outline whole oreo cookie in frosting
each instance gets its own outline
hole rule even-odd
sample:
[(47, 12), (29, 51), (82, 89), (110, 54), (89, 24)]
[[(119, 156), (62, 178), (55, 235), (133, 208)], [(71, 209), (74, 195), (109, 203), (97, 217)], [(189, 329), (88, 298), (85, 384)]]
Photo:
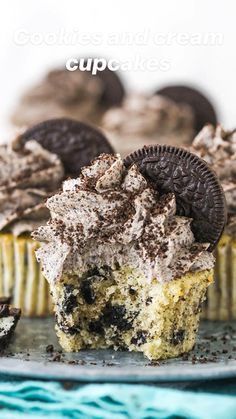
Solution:
[(189, 105), (192, 109), (194, 113), (195, 119), (195, 127), (197, 133), (202, 129), (205, 124), (210, 123), (213, 125), (217, 125), (217, 117), (216, 112), (213, 106), (207, 98), (200, 92), (196, 89), (188, 86), (182, 85), (173, 85), (162, 88), (155, 92), (155, 93), (166, 97), (177, 103), (181, 103)]
[(114, 152), (106, 137), (98, 130), (86, 124), (67, 118), (59, 118), (45, 121), (31, 127), (22, 134), (20, 136), (20, 140), (24, 143), (33, 139), (39, 142), (43, 147), (51, 152), (56, 154), (60, 157), (65, 169), (66, 174), (69, 175), (78, 176), (82, 167), (87, 165), (96, 157), (103, 153), (108, 153), (113, 154)]
[(126, 167), (136, 164), (143, 175), (150, 181), (160, 194), (171, 192), (175, 194), (178, 215), (185, 216), (193, 219), (192, 224), (192, 230), (198, 242), (203, 242), (210, 243), (209, 251), (212, 251), (219, 240), (224, 228), (226, 221), (226, 207), (224, 194), (221, 186), (215, 174), (202, 159), (191, 153), (183, 149), (164, 145), (158, 145), (154, 146), (147, 146), (127, 156), (124, 161)]

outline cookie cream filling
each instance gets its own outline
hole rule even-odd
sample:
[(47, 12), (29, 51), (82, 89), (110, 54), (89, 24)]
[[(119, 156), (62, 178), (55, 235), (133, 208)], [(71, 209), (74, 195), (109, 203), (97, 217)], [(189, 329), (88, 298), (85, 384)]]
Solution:
[(180, 277), (190, 271), (199, 271), (213, 268), (214, 259), (211, 253), (207, 251), (209, 243), (197, 243), (191, 230), (191, 219), (176, 215), (176, 205), (174, 193), (161, 196), (151, 187), (140, 173), (134, 164), (128, 171), (119, 156), (102, 155), (91, 164), (83, 169), (79, 178), (64, 182), (63, 191), (48, 199), (47, 206), (51, 213), (51, 219), (47, 226), (43, 226), (34, 232), (33, 237), (43, 243), (37, 254), (38, 261), (42, 262), (44, 274), (51, 283), (60, 279), (63, 273), (82, 273), (87, 271), (88, 267), (108, 265), (112, 267), (119, 266), (131, 266), (142, 271), (149, 282), (155, 276), (161, 283)]
[(0, 230), (12, 231), (17, 235), (26, 231), (30, 231), (38, 225), (38, 220), (42, 225), (42, 221), (48, 219), (49, 213), (44, 204), (45, 199), (58, 189), (62, 180), (64, 174), (63, 167), (59, 158), (55, 155), (42, 148), (36, 141), (29, 141), (24, 146), (18, 138), (10, 144), (0, 146)]

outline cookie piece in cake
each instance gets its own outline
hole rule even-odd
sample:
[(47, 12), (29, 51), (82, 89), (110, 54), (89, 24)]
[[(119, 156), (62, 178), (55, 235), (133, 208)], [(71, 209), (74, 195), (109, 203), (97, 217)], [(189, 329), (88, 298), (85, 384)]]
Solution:
[(16, 327), (21, 315), (21, 310), (16, 308), (11, 307), (9, 304), (9, 298), (0, 298), (0, 351), (2, 351), (9, 343), (12, 337)]

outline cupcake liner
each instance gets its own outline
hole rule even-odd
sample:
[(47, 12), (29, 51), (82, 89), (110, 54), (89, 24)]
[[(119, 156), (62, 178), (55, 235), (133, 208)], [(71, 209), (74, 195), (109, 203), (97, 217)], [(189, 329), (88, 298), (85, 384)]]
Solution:
[(223, 320), (221, 321), (236, 319), (236, 237), (230, 236), (224, 233), (216, 249), (215, 255), (216, 257), (216, 262), (214, 274), (215, 280), (213, 284), (209, 288), (207, 294), (207, 298), (203, 308), (202, 318), (210, 320)]
[(3, 295), (1, 296), (5, 296), (7, 297), (11, 296), (12, 291), (14, 282), (14, 256), (13, 241), (10, 235), (4, 235), (2, 236), (1, 237), (1, 242), (2, 264), (2, 281)]
[(52, 313), (52, 307), (48, 284), (41, 272), (41, 268), (35, 257), (35, 251), (39, 245), (28, 236), (20, 237), (15, 237), (11, 234), (0, 234), (0, 297), (11, 297), (12, 303), (13, 305), (22, 309), (22, 314), (29, 317), (38, 316), (46, 316)]

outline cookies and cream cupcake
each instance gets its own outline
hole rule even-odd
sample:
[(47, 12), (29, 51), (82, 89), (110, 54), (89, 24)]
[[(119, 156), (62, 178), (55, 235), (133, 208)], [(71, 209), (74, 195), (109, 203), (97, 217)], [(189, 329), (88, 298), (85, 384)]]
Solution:
[[(215, 176), (201, 159), (183, 150), (172, 147), (148, 147), (131, 155), (123, 162), (119, 156), (103, 154), (89, 166), (82, 169), (80, 177), (65, 181), (62, 192), (48, 199), (47, 206), (51, 213), (51, 221), (45, 226), (39, 227), (32, 236), (42, 244), (36, 252), (52, 292), (56, 316), (56, 330), (61, 345), (65, 351), (77, 351), (83, 348), (111, 348), (143, 352), (149, 359), (170, 358), (191, 350), (194, 345), (201, 303), (204, 299), (206, 290), (213, 279), (214, 258), (211, 251), (220, 237), (224, 223), (224, 200), (222, 190)], [(212, 208), (212, 202), (218, 207), (218, 211)]]
[(21, 308), (24, 315), (29, 316), (37, 316), (46, 315), (51, 312), (48, 286), (41, 272), (40, 267), (35, 258), (35, 251), (37, 244), (31, 239), (30, 234), (36, 227), (47, 221), (49, 215), (43, 201), (57, 191), (61, 184), (64, 174), (62, 163), (58, 157), (44, 149), (35, 141), (31, 141), (24, 145), (18, 136), (14, 141), (9, 144), (0, 146), (0, 262), (0, 297), (10, 297), (13, 305)]
[(215, 128), (211, 125), (206, 125), (194, 139), (191, 151), (203, 158), (216, 173), (220, 180), (226, 196), (228, 215), (228, 221), (223, 235), (216, 250), (215, 283), (209, 288), (207, 302), (203, 313), (205, 317), (211, 320), (221, 320), (236, 319), (236, 131), (225, 131), (220, 125)]
[(21, 308), (24, 316), (44, 316), (52, 313), (52, 308), (48, 285), (35, 258), (35, 251), (38, 245), (31, 237), (31, 232), (38, 226), (46, 223), (50, 214), (45, 205), (46, 199), (60, 189), (62, 180), (70, 175), (78, 175), (82, 166), (89, 163), (91, 158), (94, 158), (102, 152), (112, 152), (112, 148), (106, 139), (100, 132), (89, 126), (70, 119), (63, 119), (47, 120), (19, 134), (16, 139), (9, 144), (0, 146), (0, 261), (0, 296), (11, 297), (13, 305)]
[(50, 71), (37, 85), (31, 87), (21, 98), (19, 103), (12, 116), (12, 121), (15, 126), (31, 126), (50, 118), (58, 118), (65, 117), (96, 124), (100, 121), (102, 116), (107, 109), (120, 103), (124, 96), (125, 92), (121, 81), (117, 74), (107, 69), (101, 73), (99, 71), (96, 76), (87, 71), (81, 71), (77, 70), (72, 72), (62, 68)]
[(160, 95), (148, 96), (138, 94), (134, 94), (129, 96), (125, 99), (120, 107), (108, 110), (104, 116), (102, 126), (115, 150), (123, 156), (125, 156), (133, 151), (146, 145), (155, 144), (166, 144), (177, 145), (190, 143), (194, 135), (194, 116), (192, 110), (188, 105), (182, 104), (178, 105), (175, 102)]

